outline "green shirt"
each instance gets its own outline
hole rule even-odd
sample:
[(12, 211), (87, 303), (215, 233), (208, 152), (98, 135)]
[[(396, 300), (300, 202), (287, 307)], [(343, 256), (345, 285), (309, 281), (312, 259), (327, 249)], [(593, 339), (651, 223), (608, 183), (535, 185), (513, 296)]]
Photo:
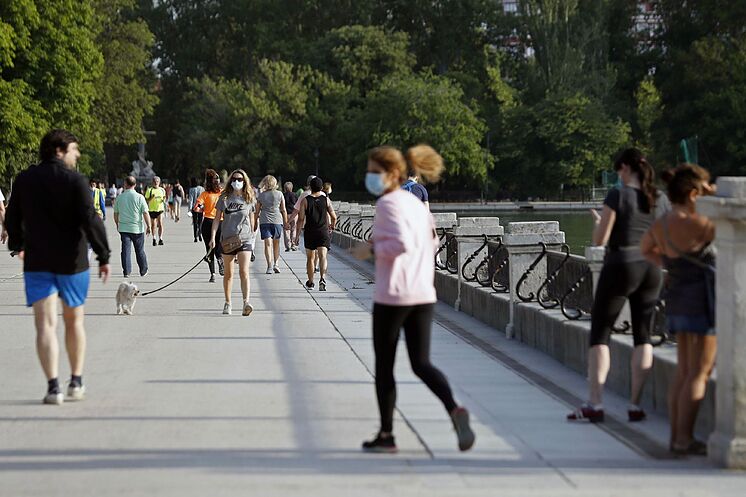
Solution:
[(119, 222), (118, 231), (125, 233), (144, 233), (145, 229), (143, 216), (148, 212), (148, 206), (143, 195), (139, 194), (133, 189), (128, 189), (116, 198), (114, 206), (114, 213), (118, 215)]

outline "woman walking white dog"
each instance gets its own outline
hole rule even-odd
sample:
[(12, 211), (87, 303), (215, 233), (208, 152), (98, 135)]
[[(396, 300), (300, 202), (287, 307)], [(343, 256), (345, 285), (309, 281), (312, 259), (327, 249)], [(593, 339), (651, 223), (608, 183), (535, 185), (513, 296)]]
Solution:
[(221, 226), (221, 245), (224, 264), (224, 272), (223, 283), (225, 298), (223, 314), (230, 315), (232, 311), (231, 297), (233, 273), (233, 264), (234, 258), (238, 258), (239, 272), (243, 302), (243, 316), (252, 314), (253, 308), (249, 301), (250, 295), (250, 286), (249, 275), (250, 259), (253, 252), (255, 197), (254, 190), (246, 173), (239, 169), (232, 172), (216, 204), (217, 214), (212, 222), (211, 239), (209, 243), (210, 248), (215, 248), (218, 229)]

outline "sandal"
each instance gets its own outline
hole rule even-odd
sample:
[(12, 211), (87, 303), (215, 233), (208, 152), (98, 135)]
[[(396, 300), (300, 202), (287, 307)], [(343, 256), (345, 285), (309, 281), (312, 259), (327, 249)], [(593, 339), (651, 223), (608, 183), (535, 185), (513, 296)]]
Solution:
[(588, 421), (591, 423), (598, 423), (604, 421), (604, 409), (596, 409), (588, 404), (584, 404), (568, 415), (567, 416), (567, 421)]

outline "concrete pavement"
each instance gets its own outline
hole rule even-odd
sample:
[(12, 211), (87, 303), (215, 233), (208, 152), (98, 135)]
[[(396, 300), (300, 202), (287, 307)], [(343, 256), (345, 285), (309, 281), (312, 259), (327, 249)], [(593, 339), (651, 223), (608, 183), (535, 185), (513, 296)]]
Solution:
[[(94, 280), (87, 305), (88, 359), (84, 378), (89, 392), (87, 401), (55, 407), (39, 404), (46, 385), (35, 355), (31, 312), (24, 305), (18, 260), (0, 256), (0, 362), (4, 379), (0, 397), (0, 496), (206, 495), (446, 495), (450, 496), (537, 495), (746, 495), (746, 474), (718, 470), (699, 459), (669, 459), (665, 451), (666, 424), (657, 418), (632, 431), (622, 419), (624, 400), (611, 397), (605, 403), (620, 416), (605, 427), (568, 424), (564, 418), (574, 400), (583, 396), (584, 380), (532, 349), (506, 340), (476, 321), (439, 304), (433, 336), (432, 360), (450, 379), (458, 400), (471, 410), (478, 442), (471, 452), (459, 453), (449, 419), (436, 398), (411, 374), (403, 347), (397, 360), (398, 409), (395, 425), (399, 455), (362, 454), (359, 443), (377, 430), (377, 408), (374, 395), (370, 313), (372, 289), (367, 266), (354, 264), (342, 255), (332, 257), (328, 293), (304, 291), (304, 258), (300, 252), (285, 253), (280, 275), (266, 275), (261, 252), (252, 268), (252, 302), (256, 311), (249, 317), (221, 315), (223, 299), (220, 282), (209, 284), (206, 264), (164, 291), (139, 299), (134, 316), (115, 316), (114, 294), (121, 277), (118, 236), (108, 223), (115, 275), (106, 286)], [(203, 253), (203, 245), (192, 243), (189, 219), (166, 223), (166, 246), (147, 246), (151, 274), (133, 280), (144, 292), (159, 287), (192, 266)], [(61, 379), (67, 379), (70, 368), (61, 360)], [(234, 304), (241, 303), (237, 279), (234, 283)]]

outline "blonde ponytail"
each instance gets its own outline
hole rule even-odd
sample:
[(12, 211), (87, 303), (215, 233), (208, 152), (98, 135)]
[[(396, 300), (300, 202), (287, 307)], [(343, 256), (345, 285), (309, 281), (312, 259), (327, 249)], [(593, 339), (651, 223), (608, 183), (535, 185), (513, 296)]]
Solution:
[(434, 183), (439, 181), (445, 169), (444, 163), (442, 157), (429, 145), (420, 144), (407, 150), (405, 157), (408, 167), (415, 175), (422, 178), (429, 183)]

